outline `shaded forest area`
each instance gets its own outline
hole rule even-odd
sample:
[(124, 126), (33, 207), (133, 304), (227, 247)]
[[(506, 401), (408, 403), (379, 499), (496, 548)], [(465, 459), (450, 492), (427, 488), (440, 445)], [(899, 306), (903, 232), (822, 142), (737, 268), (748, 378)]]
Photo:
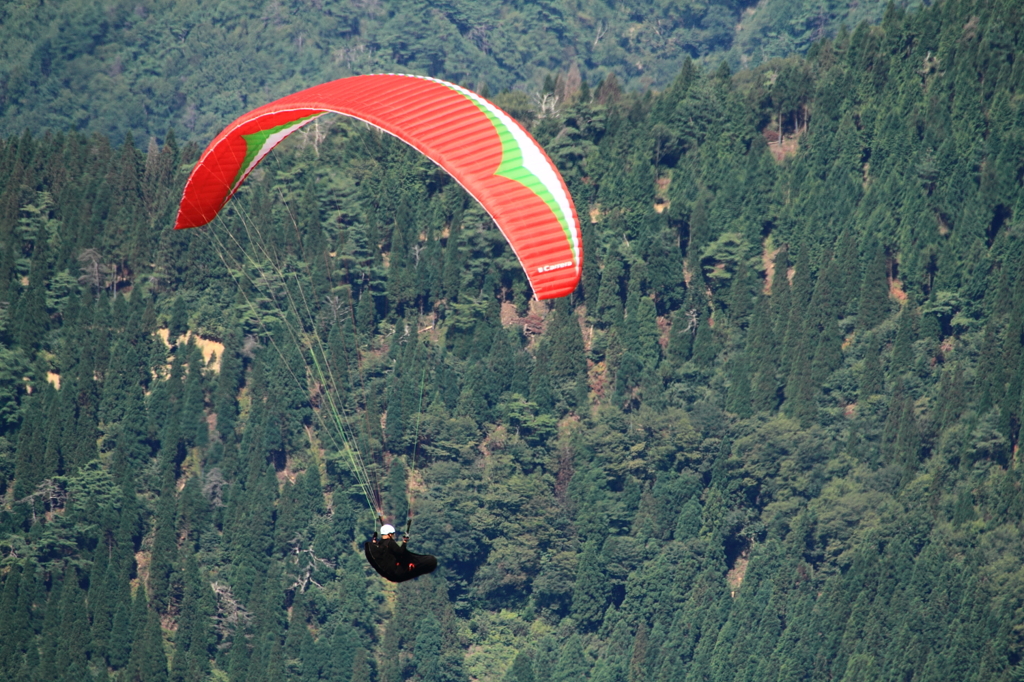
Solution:
[[(560, 105), (542, 109), (514, 93), (496, 99), (526, 123), (562, 170), (584, 220), (585, 269), (578, 293), (549, 306), (531, 303), (525, 277), (486, 214), (441, 172), (398, 143), (355, 123), (310, 128), (270, 156), (211, 229), (174, 232), (169, 227), (196, 146), (119, 144), (73, 132), (0, 140), (0, 582), (0, 678), (22, 680), (568, 681), (1019, 680), (1024, 672), (1024, 503), (1019, 448), (1024, 388), (1024, 22), (1017, 2), (949, 0), (917, 13), (888, 9), (884, 20), (749, 71), (702, 73), (688, 61), (662, 94), (624, 92), (615, 78), (569, 90)], [(319, 419), (328, 395), (344, 406), (352, 440), (372, 463), (390, 512), (398, 520), (414, 507), (413, 548), (439, 557), (437, 573), (396, 588), (371, 575), (356, 545), (374, 529), (345, 457)], [(310, 381), (299, 370), (322, 360), (336, 368), (329, 386)], [(305, 291), (309, 315), (281, 303)]]
[(592, 85), (612, 70), (633, 89), (668, 86), (688, 56), (715, 65), (727, 58), (734, 66), (802, 52), (815, 40), (834, 35), (840, 26), (880, 20), (883, 3), (842, 0), (667, 0), (615, 3), (568, 0), (501, 2), (494, 0), (257, 0), (242, 2), (159, 0), (11, 0), (0, 4), (0, 134), (8, 136), (45, 129), (105, 134), (119, 144), (127, 134), (161, 139), (171, 127), (191, 139), (208, 140), (224, 125), (248, 109), (308, 86), (354, 74), (399, 72), (434, 76), (491, 93), (514, 88), (550, 99), (558, 94), (544, 82), (576, 65), (580, 77)]

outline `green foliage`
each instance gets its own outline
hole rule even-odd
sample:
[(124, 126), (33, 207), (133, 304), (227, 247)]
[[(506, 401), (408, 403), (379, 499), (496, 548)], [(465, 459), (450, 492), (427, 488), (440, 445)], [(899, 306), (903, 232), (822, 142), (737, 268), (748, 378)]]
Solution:
[[(843, 25), (881, 17), (881, 7), (866, 8), (831, 2), (826, 9), (793, 0), (773, 0), (769, 8), (739, 22), (750, 2), (729, 0), (712, 3), (635, 3), (615, 8), (594, 2), (581, 8), (563, 1), (512, 8), (497, 2), (458, 3), (438, 9), (417, 0), (392, 0), (368, 9), (349, 2), (320, 6), (261, 2), (224, 6), (157, 4), (142, 12), (126, 1), (104, 7), (82, 0), (53, 7), (5, 6), (0, 16), (0, 84), (0, 133), (19, 134), (27, 127), (86, 131), (145, 140), (174, 128), (202, 139), (241, 113), (259, 91), (261, 101), (345, 75), (388, 72), (421, 73), (495, 92), (526, 86), (558, 108), (570, 106), (594, 82), (614, 70), (634, 86), (664, 86), (670, 82), (684, 57), (699, 57), (714, 67), (723, 59), (757, 61), (799, 50)], [(168, 167), (162, 164), (148, 173), (154, 181), (140, 183), (141, 201), (112, 206), (112, 215), (128, 233), (133, 216), (152, 212)], [(503, 103), (516, 115), (535, 113), (507, 96)], [(123, 250), (135, 249), (147, 236), (134, 233), (135, 242)]]
[[(512, 37), (532, 34), (540, 42), (515, 65), (549, 98), (536, 103), (521, 89), (498, 96), (546, 144), (587, 219), (583, 294), (547, 306), (529, 302), (526, 280), (499, 232), (456, 184), (403, 146), (361, 125), (336, 121), (328, 135), (291, 139), (253, 174), (212, 229), (175, 234), (165, 229), (196, 148), (109, 142), (75, 133), (0, 139), (0, 565), (0, 677), (5, 679), (340, 680), (582, 680), (1011, 679), (1019, 666), (1021, 480), (1018, 461), (1024, 378), (1021, 146), (1016, 8), (1001, 2), (951, 3), (919, 11), (887, 10), (885, 23), (817, 43), (809, 53), (738, 72), (705, 73), (688, 61), (664, 92), (635, 93), (610, 74), (597, 86), (565, 76), (542, 79), (583, 19), (556, 6), (508, 8), (489, 18), (472, 7), (389, 6), (343, 26), (344, 38), (387, 40), (341, 56), (449, 74), (465, 35), (507, 41), (459, 67), (491, 84), (490, 60), (513, 60)], [(240, 35), (272, 47), (306, 14), (324, 20), (300, 35), (309, 53), (325, 50), (328, 19), (348, 10), (281, 7), (265, 22), (225, 29), (243, 10), (222, 7), (216, 21), (189, 25), (192, 9), (178, 9), (180, 41), (232, 43), (240, 61), (249, 54)], [(440, 557), (437, 573), (392, 589), (369, 572), (359, 550), (383, 511), (401, 526), (412, 511), (412, 549)], [(148, 28), (167, 7), (125, 13), (115, 5), (94, 22), (69, 4), (64, 39), (93, 34), (96, 61), (124, 27)], [(618, 13), (591, 17), (607, 34), (587, 48), (615, 59), (643, 52), (648, 14), (636, 17), (636, 42), (613, 43)], [(713, 31), (715, 6), (693, 7), (687, 31)], [(52, 73), (86, 48), (50, 41)], [(172, 350), (157, 334), (162, 322), (193, 335)], [(740, 31), (771, 25), (774, 5), (763, 3)], [(215, 125), (216, 115), (196, 99), (195, 135)], [(128, 78), (147, 61), (142, 52), (113, 77)], [(806, 11), (795, 9), (793, 29), (807, 33)], [(313, 61), (290, 85), (323, 68)], [(537, 21), (564, 33), (536, 34)]]

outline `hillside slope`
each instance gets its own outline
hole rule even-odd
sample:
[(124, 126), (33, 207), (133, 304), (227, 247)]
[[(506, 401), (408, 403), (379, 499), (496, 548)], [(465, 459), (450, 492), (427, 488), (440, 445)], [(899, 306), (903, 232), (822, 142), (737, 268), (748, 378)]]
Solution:
[[(73, 133), (10, 137), (0, 141), (0, 556), (0, 679), (493, 681), (1015, 680), (1024, 656), (1024, 496), (1019, 448), (1024, 407), (1024, 69), (1021, 8), (1009, 1), (945, 2), (918, 13), (887, 12), (885, 21), (750, 71), (703, 73), (687, 62), (662, 94), (628, 94), (613, 79), (577, 91), (558, 109), (539, 112), (514, 95), (502, 95), (558, 163), (584, 217), (586, 264), (581, 290), (551, 306), (530, 303), (525, 277), (484, 212), (438, 170), (393, 139), (342, 121), (275, 151), (209, 230), (169, 230), (194, 145), (137, 147)], [(369, 572), (358, 545), (375, 527), (350, 465), (356, 450), (394, 520), (413, 512), (412, 548), (439, 556), (438, 573), (395, 588)], [(190, 339), (197, 334), (224, 344), (216, 364)], [(780, 137), (795, 153), (772, 155)]]
[(293, 91), (347, 75), (388, 72), (431, 75), (492, 92), (513, 88), (540, 95), (546, 80), (571, 73), (593, 84), (611, 70), (633, 88), (666, 87), (688, 56), (715, 65), (725, 57), (735, 65), (804, 51), (811, 41), (834, 34), (841, 25), (854, 26), (862, 20), (878, 21), (882, 10), (880, 3), (806, 3), (801, 0), (765, 0), (755, 7), (747, 0), (624, 3), (553, 1), (514, 3), (481, 0), (432, 3), (421, 0), (355, 1), (255, 0), (251, 2), (152, 0), (65, 0), (40, 3), (21, 0), (0, 5), (0, 135), (18, 135), (26, 129), (74, 130), (109, 135), (119, 143), (126, 134), (162, 139), (172, 127), (182, 138), (206, 140), (244, 111)]

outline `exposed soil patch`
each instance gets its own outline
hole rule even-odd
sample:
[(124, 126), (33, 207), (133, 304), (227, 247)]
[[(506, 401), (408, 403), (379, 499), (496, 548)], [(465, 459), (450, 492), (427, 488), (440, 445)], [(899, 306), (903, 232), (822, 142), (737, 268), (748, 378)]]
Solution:
[(298, 474), (287, 466), (285, 468), (275, 473), (275, 476), (279, 485), (283, 485), (286, 481), (291, 484), (294, 484), (297, 478)]
[(594, 335), (594, 328), (590, 326), (586, 323), (586, 317), (587, 309), (585, 304), (578, 307), (576, 311), (577, 317), (577, 321), (580, 327), (585, 349), (588, 353), (591, 349)]
[(526, 316), (520, 317), (514, 304), (507, 302), (501, 303), (501, 321), (503, 326), (517, 325), (523, 327), (524, 334), (530, 338), (543, 334), (545, 327), (545, 320), (548, 311), (544, 304), (535, 300), (531, 300), (530, 309)]
[(418, 321), (417, 333), (420, 338), (427, 338), (432, 342), (436, 344), (440, 342), (441, 332), (437, 324), (437, 319), (435, 315), (431, 314), (427, 314), (419, 316)]
[(669, 318), (664, 316), (656, 317), (656, 322), (660, 333), (659, 340), (659, 345), (662, 347), (663, 351), (667, 349), (671, 330), (671, 322)]
[(588, 367), (588, 382), (590, 391), (594, 396), (596, 401), (600, 402), (604, 400), (606, 396), (610, 394), (609, 387), (609, 379), (606, 363), (603, 361)]
[(749, 562), (749, 550), (745, 550), (736, 560), (733, 566), (726, 575), (727, 581), (731, 588), (731, 595), (734, 599), (737, 592), (740, 588), (744, 579), (746, 570)]
[(907, 301), (907, 295), (903, 288), (902, 281), (898, 279), (892, 279), (890, 282), (890, 296), (899, 301), (901, 305)]
[[(212, 370), (219, 373), (220, 362), (224, 352), (224, 347), (222, 343), (194, 335), (190, 332), (180, 337), (176, 342), (179, 347), (183, 347), (190, 339), (194, 339), (195, 343), (199, 348), (205, 361)], [(157, 329), (157, 334), (169, 348), (171, 346), (169, 339), (169, 330), (165, 328)], [(209, 365), (210, 361), (215, 353), (217, 360), (211, 365)]]
[(941, 236), (946, 237), (951, 233), (951, 229), (948, 224), (941, 214), (937, 216), (938, 227), (938, 231)]
[(783, 136), (781, 143), (778, 139), (777, 131), (771, 131), (765, 128), (765, 136), (769, 149), (777, 163), (781, 163), (786, 159), (795, 155), (799, 149), (799, 135), (788, 137)]
[(770, 294), (773, 279), (775, 271), (775, 259), (781, 248), (780, 247), (773, 250), (763, 249), (762, 256), (762, 264), (766, 274), (763, 290), (764, 295)]
[(662, 213), (670, 207), (670, 202), (667, 197), (667, 191), (671, 181), (671, 177), (659, 177), (656, 181), (656, 196), (654, 206), (654, 210), (658, 213)]

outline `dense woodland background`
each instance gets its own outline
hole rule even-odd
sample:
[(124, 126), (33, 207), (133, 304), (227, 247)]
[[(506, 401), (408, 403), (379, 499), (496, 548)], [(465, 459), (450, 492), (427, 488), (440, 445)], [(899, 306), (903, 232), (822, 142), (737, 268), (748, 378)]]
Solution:
[[(444, 78), (485, 93), (514, 88), (538, 94), (546, 80), (575, 66), (590, 84), (612, 71), (632, 89), (662, 88), (670, 84), (687, 57), (715, 66), (725, 58), (734, 68), (804, 51), (814, 41), (833, 35), (844, 25), (851, 29), (863, 20), (878, 21), (886, 4), (877, 0), (670, 0), (614, 2), (591, 0), (233, 0), (6, 0), (0, 4), (0, 135), (20, 135), (25, 129), (100, 132), (119, 144), (128, 133), (162, 140), (168, 128), (205, 141), (243, 111), (302, 88), (349, 75), (383, 72), (416, 73)], [(921, 0), (900, 0), (916, 7)]]
[[(1024, 680), (1024, 498), (1018, 441), (1024, 409), (1024, 19), (1019, 2), (948, 0), (919, 12), (887, 8), (883, 21), (814, 44), (807, 53), (733, 73), (684, 63), (664, 91), (630, 90), (613, 74), (596, 83), (566, 72), (551, 80), (547, 105), (514, 90), (494, 97), (529, 126), (562, 170), (583, 217), (586, 267), (578, 293), (551, 305), (534, 304), (519, 265), (484, 212), (438, 169), (386, 136), (344, 120), (309, 128), (271, 155), (213, 227), (179, 233), (170, 229), (182, 183), (199, 152), (195, 143), (122, 141), (77, 132), (29, 133), (0, 139), (0, 678), (14, 680), (314, 680), (566, 682), (573, 681)], [(329, 398), (343, 406), (345, 433), (367, 462), (395, 519), (414, 507), (413, 549), (438, 555), (438, 573), (395, 588), (370, 573), (357, 546), (374, 528), (337, 433), (323, 419)], [(312, 369), (333, 367), (327, 383)]]

